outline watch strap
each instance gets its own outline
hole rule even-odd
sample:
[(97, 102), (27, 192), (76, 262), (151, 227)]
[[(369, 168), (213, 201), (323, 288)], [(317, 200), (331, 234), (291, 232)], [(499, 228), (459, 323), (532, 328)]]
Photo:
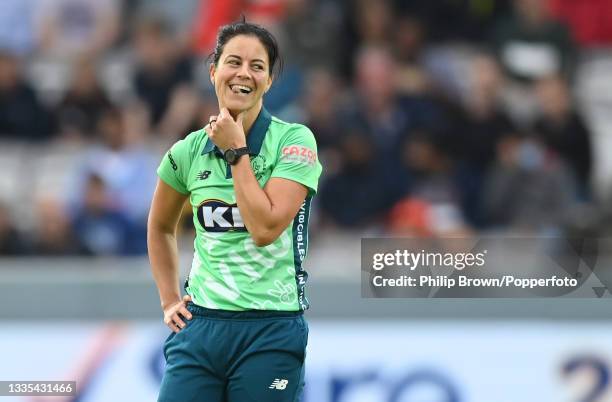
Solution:
[(249, 148), (247, 147), (244, 147), (240, 148), (234, 149), (235, 152), (237, 157), (249, 154)]

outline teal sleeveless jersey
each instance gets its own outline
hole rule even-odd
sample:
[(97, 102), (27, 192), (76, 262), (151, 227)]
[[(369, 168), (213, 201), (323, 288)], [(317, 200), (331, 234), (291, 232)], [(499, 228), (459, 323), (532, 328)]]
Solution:
[(308, 226), (311, 201), (316, 191), (322, 168), (318, 160), (316, 143), (312, 132), (305, 126), (281, 121), (262, 108), (247, 137), (251, 167), (262, 189), (269, 179), (275, 177), (287, 179), (300, 183), (308, 188), (308, 195), (292, 222), (272, 244), (264, 247), (257, 247), (246, 229), (237, 206), (230, 168), (224, 160), (220, 151), (209, 139), (204, 129), (192, 133), (172, 146), (163, 159), (157, 171), (159, 178), (180, 193), (188, 194), (193, 211), (193, 220), (196, 231), (193, 261), (186, 288), (194, 303), (207, 308), (229, 310), (268, 310), (295, 311), (308, 309), (308, 301), (303, 290), (308, 277), (303, 265), (308, 246)]

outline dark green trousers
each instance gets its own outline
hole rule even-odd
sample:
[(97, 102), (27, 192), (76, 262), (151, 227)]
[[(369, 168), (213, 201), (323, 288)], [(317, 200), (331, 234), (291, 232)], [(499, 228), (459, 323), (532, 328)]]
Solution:
[(162, 382), (158, 402), (297, 402), (300, 398), (304, 383), (304, 364), (308, 333), (308, 327), (301, 312), (246, 311), (238, 312), (208, 309), (189, 303), (188, 308), (193, 316), (192, 320), (184, 320), (187, 325), (178, 333), (171, 333), (164, 345), (164, 353), (166, 360), (166, 368)]

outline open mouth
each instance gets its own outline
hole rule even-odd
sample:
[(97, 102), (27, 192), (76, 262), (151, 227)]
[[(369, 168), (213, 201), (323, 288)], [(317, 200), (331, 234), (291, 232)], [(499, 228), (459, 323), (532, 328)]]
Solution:
[(250, 94), (253, 90), (253, 89), (247, 86), (238, 84), (232, 84), (229, 86), (232, 91), (233, 92), (237, 94)]

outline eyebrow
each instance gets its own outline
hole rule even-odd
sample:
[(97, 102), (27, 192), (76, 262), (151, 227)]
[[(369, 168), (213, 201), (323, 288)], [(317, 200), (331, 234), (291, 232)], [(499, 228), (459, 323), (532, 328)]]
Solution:
[[(238, 59), (242, 60), (242, 58), (240, 56), (232, 54), (231, 54), (227, 56), (226, 59), (232, 57), (238, 58)], [(252, 62), (260, 62), (265, 64), (265, 61), (261, 59), (253, 59)]]

